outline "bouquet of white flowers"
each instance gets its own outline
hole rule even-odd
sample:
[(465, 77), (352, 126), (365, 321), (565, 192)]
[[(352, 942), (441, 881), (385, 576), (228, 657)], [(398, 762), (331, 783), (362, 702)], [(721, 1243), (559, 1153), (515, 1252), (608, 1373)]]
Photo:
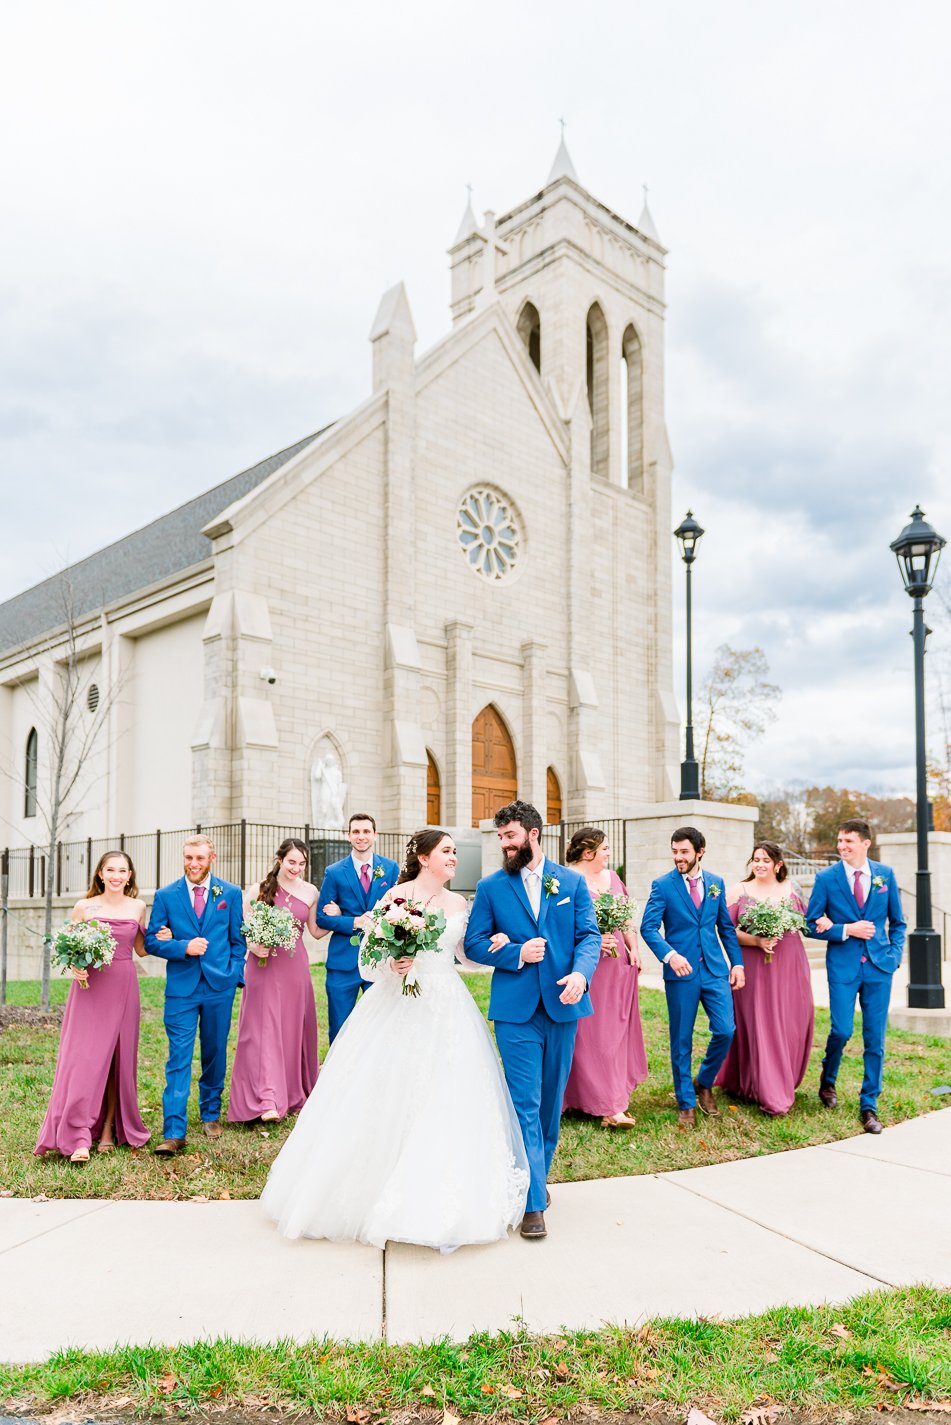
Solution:
[[(609, 935), (619, 931), (623, 932), (632, 929), (634, 917), (637, 913), (638, 908), (635, 898), (625, 895), (615, 895), (610, 892), (602, 892), (593, 901), (598, 928), (602, 935)], [(617, 958), (616, 946), (605, 953)]]
[[(301, 928), (300, 924), (288, 909), (270, 905), (257, 900), (252, 902), (247, 917), (241, 926), (241, 933), (250, 944), (266, 950), (273, 956), (280, 947), (293, 954)], [(268, 956), (258, 956), (259, 965), (263, 967), (267, 962)]]
[[(351, 943), (360, 946), (360, 963), (368, 967), (405, 957), (414, 959), (422, 951), (439, 949), (438, 942), (446, 923), (444, 913), (401, 897), (394, 897), (391, 901), (376, 906), (370, 912), (373, 924), (363, 937), (356, 935), (351, 938)], [(402, 994), (418, 996), (421, 992), (414, 966), (403, 979)]]
[[(738, 928), (751, 936), (777, 941), (790, 931), (803, 932), (806, 928), (806, 921), (802, 913), (794, 909), (789, 899), (781, 899), (778, 903), (767, 900), (758, 901), (743, 910), (738, 920)], [(773, 956), (773, 951), (765, 951), (765, 964), (771, 964)]]
[[(112, 962), (116, 947), (116, 943), (108, 926), (100, 921), (93, 919), (66, 924), (55, 937), (52, 948), (52, 962), (64, 970), (86, 970), (103, 968)], [(82, 989), (88, 989), (88, 982), (80, 980), (79, 984)]]

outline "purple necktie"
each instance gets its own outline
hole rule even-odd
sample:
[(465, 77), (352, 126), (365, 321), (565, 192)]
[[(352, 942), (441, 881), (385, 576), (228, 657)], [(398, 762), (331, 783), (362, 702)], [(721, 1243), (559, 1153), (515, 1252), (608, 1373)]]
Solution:
[(701, 906), (701, 898), (698, 887), (700, 878), (688, 878), (690, 887), (690, 897), (695, 907), (699, 910)]
[(863, 890), (860, 870), (855, 870), (853, 874), (854, 876), (854, 897), (860, 909), (864, 908), (865, 899)]
[(206, 892), (204, 886), (195, 886), (193, 891), (194, 895), (194, 906), (196, 918), (201, 919), (205, 905), (205, 898)]
[(361, 884), (365, 893), (369, 893), (370, 887), (370, 864), (366, 863), (361, 866), (360, 875)]

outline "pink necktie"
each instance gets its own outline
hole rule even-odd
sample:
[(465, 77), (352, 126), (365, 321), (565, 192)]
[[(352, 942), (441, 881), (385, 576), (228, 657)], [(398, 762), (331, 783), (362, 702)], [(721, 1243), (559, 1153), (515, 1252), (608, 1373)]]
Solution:
[(699, 878), (688, 878), (690, 887), (690, 896), (693, 903), (697, 909), (700, 909), (701, 903), (701, 898), (698, 888)]
[(196, 917), (200, 920), (202, 916), (205, 904), (205, 888), (197, 885), (194, 889), (194, 906)]
[(862, 886), (861, 871), (857, 870), (853, 872), (854, 878), (854, 897), (860, 909), (864, 907), (865, 900)]
[(361, 882), (364, 892), (368, 894), (370, 887), (370, 866), (368, 862), (361, 866), (360, 877)]

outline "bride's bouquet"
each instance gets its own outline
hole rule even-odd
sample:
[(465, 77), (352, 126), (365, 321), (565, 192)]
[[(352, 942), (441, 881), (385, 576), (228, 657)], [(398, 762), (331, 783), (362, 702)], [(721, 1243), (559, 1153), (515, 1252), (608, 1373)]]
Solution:
[[(615, 895), (610, 892), (604, 892), (595, 897), (593, 904), (598, 927), (602, 935), (609, 935), (619, 931), (624, 932), (633, 928), (633, 921), (638, 909), (636, 899), (626, 895)], [(617, 958), (616, 945), (604, 953)]]
[[(807, 923), (801, 912), (795, 910), (789, 899), (781, 899), (778, 903), (767, 900), (758, 901), (753, 905), (747, 906), (740, 914), (737, 925), (739, 929), (752, 936), (777, 941), (790, 931), (804, 932)], [(773, 951), (765, 951), (765, 964), (771, 964), (773, 956)]]
[(240, 927), (240, 933), (251, 944), (268, 951), (269, 955), (257, 958), (259, 965), (265, 967), (268, 958), (276, 953), (277, 949), (282, 948), (293, 954), (301, 928), (300, 924), (287, 908), (269, 905), (257, 900), (251, 903), (247, 917)]
[[(363, 937), (356, 935), (351, 938), (351, 943), (360, 946), (359, 962), (368, 968), (378, 966), (387, 960), (395, 960), (405, 957), (414, 959), (422, 951), (439, 949), (439, 940), (446, 924), (443, 912), (404, 898), (395, 897), (387, 903), (376, 906), (369, 912), (373, 923)], [(403, 978), (402, 995), (418, 996), (421, 990), (414, 965)]]
[[(52, 962), (64, 970), (80, 970), (101, 969), (111, 964), (115, 953), (116, 943), (108, 926), (100, 921), (94, 919), (67, 924), (57, 933), (52, 948)], [(81, 989), (88, 989), (88, 981), (77, 981)]]

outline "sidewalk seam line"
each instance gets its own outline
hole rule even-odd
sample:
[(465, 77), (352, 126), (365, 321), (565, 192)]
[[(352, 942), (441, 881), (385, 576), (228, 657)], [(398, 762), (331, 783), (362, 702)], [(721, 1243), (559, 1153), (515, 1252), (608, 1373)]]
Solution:
[(4, 1255), (21, 1247), (26, 1246), (38, 1240), (42, 1237), (64, 1229), (103, 1209), (106, 1205), (106, 1201), (100, 1201), (91, 1206), (88, 1211), (80, 1213), (72, 1217), (66, 1222), (58, 1223), (43, 1229), (20, 1241), (11, 1244), (5, 1248), (0, 1248), (0, 1255)]
[(859, 1154), (853, 1150), (846, 1149), (830, 1144), (815, 1145), (827, 1151), (837, 1151), (846, 1155), (862, 1159), (867, 1162), (882, 1164), (893, 1167), (905, 1168), (942, 1177), (951, 1177), (951, 1170), (944, 1171), (909, 1163), (897, 1163), (890, 1160), (878, 1158), (868, 1154)]
[(659, 1177), (711, 1204), (724, 1210), (806, 1250), (857, 1273), (879, 1282), (884, 1286), (894, 1288), (901, 1285), (865, 1268), (859, 1267), (819, 1247), (813, 1246), (750, 1215), (710, 1197), (694, 1188), (673, 1180), (667, 1175), (656, 1175)]

